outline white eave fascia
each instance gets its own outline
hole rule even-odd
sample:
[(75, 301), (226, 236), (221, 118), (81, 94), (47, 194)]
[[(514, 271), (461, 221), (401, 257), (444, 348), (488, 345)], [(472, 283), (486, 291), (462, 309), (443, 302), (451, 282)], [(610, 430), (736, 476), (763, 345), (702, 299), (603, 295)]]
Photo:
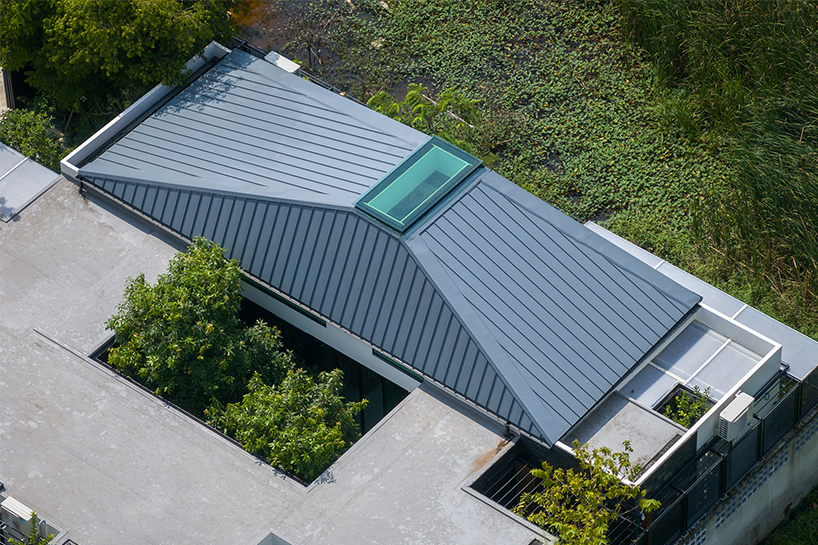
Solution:
[(300, 66), (292, 60), (281, 55), (274, 51), (272, 51), (264, 57), (265, 60), (290, 73), (297, 75), (300, 70)]
[[(107, 124), (67, 156), (60, 161), (61, 173), (68, 178), (76, 179), (79, 172), (79, 164), (105, 145), (121, 130), (149, 110), (168, 95), (175, 88), (163, 84), (159, 84)], [(204, 50), (203, 56), (198, 55), (186, 63), (186, 70), (190, 73), (197, 71), (211, 59), (215, 58), (219, 59), (230, 53), (229, 49), (216, 42), (211, 42)]]

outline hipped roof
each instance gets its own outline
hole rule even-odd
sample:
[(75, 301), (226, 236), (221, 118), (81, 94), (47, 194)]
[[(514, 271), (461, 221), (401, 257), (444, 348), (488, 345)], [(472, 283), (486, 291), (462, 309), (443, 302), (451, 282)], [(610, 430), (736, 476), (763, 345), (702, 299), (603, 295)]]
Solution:
[(79, 176), (187, 238), (201, 235), (222, 245), (250, 274), (497, 416), (550, 445), (554, 443), (611, 389), (701, 298), (492, 171), (480, 167), (443, 202), (402, 235), (357, 210), (352, 203), (426, 139), (425, 135), (241, 51), (232, 52), (80, 169)]

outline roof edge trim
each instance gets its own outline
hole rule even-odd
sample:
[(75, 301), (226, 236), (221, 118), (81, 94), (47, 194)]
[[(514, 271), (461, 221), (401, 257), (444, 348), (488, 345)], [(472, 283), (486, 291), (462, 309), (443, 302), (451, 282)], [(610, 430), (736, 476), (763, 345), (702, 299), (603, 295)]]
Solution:
[[(67, 177), (74, 178), (78, 175), (80, 164), (106, 145), (123, 129), (138, 119), (175, 90), (177, 86), (172, 87), (160, 83), (98, 131), (67, 156), (60, 161), (61, 173)], [(231, 50), (214, 41), (205, 47), (203, 55), (197, 55), (186, 63), (186, 70), (192, 73), (202, 68), (212, 59), (220, 59), (227, 55)]]

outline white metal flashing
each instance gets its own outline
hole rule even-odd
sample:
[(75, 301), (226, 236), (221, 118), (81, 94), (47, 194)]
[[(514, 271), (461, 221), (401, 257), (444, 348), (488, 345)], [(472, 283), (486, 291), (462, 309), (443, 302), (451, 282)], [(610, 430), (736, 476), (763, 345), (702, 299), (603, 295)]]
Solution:
[[(70, 154), (61, 160), (60, 165), (62, 174), (69, 178), (74, 179), (78, 176), (79, 164), (85, 159), (104, 146), (121, 130), (151, 108), (171, 92), (174, 88), (163, 84), (159, 84), (98, 131)], [(212, 58), (222, 58), (231, 51), (217, 42), (211, 42), (205, 49), (203, 55), (198, 55), (186, 63), (186, 70), (191, 73), (202, 67)]]
[(292, 60), (281, 55), (274, 51), (272, 51), (264, 57), (267, 61), (292, 74), (297, 74), (300, 70), (300, 66)]

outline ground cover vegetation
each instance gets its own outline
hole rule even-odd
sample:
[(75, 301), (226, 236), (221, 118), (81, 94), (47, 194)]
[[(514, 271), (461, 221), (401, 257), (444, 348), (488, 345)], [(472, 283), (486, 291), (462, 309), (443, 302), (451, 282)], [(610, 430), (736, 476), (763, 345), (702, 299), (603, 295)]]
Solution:
[[(419, 83), (428, 105), (443, 93), (469, 100), (478, 123), (463, 123), (438, 115), (433, 126), (417, 127), (438, 133), (482, 158), (494, 169), (580, 221), (593, 220), (809, 335), (818, 336), (816, 243), (815, 106), (816, 12), (800, 1), (722, 3), (714, 1), (625, 0), (560, 2), (545, 0), (500, 0), (476, 3), (459, 0), (346, 1), (342, 0), (278, 0), (271, 5), (289, 16), (287, 53), (334, 86), (386, 113), (390, 107), (382, 92), (403, 105)], [(425, 108), (417, 101), (408, 111)]]
[(615, 0), (624, 36), (644, 51), (653, 65), (659, 103), (667, 122), (680, 128), (686, 138), (718, 154), (731, 169), (726, 190), (712, 194), (697, 240), (724, 256), (706, 271), (709, 277), (749, 302), (814, 336), (818, 335), (818, 106), (818, 11), (812, 3), (793, 0), (718, 2), (714, 0), (675, 2), (667, 0)]
[(239, 319), (241, 273), (237, 261), (225, 259), (223, 250), (213, 243), (197, 237), (187, 251), (172, 259), (166, 272), (151, 286), (142, 274), (129, 281), (117, 313), (105, 325), (115, 332), (117, 346), (108, 353), (108, 363), (162, 396), (192, 413), (206, 418), (209, 423), (235, 438), (249, 451), (310, 482), (361, 436), (354, 417), (365, 407), (366, 402), (348, 403), (341, 396), (343, 377), (339, 370), (312, 375), (296, 365), (291, 352), (283, 350), (278, 330), (260, 321), (247, 328)]
[(788, 519), (779, 526), (762, 541), (760, 545), (814, 545), (818, 540), (818, 488), (806, 496), (790, 514)]
[(574, 440), (573, 448), (577, 461), (577, 468), (559, 468), (544, 462), (541, 468), (531, 470), (531, 474), (541, 481), (535, 490), (522, 494), (515, 512), (558, 536), (560, 544), (573, 545), (604, 545), (609, 543), (609, 531), (612, 525), (621, 515), (638, 509), (646, 514), (659, 508), (661, 504), (657, 500), (645, 498), (646, 494), (636, 485), (624, 483), (623, 478), (633, 483), (641, 471), (641, 467), (632, 465), (629, 456), (632, 449), (626, 440), (623, 452), (614, 452), (605, 447), (593, 449)]

